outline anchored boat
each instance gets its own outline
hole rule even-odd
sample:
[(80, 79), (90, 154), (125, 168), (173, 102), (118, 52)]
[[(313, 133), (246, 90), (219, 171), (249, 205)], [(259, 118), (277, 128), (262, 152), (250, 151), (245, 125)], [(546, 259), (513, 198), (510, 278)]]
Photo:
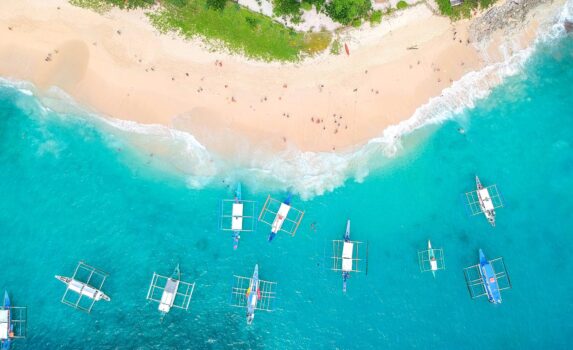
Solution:
[(221, 230), (226, 231), (231, 231), (233, 240), (233, 249), (237, 250), (242, 231), (243, 232), (250, 232), (255, 230), (255, 212), (256, 202), (242, 199), (241, 183), (238, 183), (232, 200), (228, 199), (223, 199), (221, 203), (221, 219), (220, 217)]
[(232, 212), (233, 218), (232, 217), (233, 238), (233, 248), (235, 251), (238, 247), (238, 245), (240, 238), (240, 230), (242, 229), (242, 225), (243, 205), (240, 203), (241, 199), (241, 185), (242, 184), (238, 183), (235, 193), (235, 203), (233, 203), (233, 208)]
[(350, 272), (348, 272), (352, 270), (352, 250), (353, 252), (352, 245), (353, 245), (350, 240), (350, 220), (348, 220), (345, 234), (344, 239), (344, 244), (342, 256), (343, 257), (342, 266), (343, 288), (343, 292), (346, 293), (347, 287), (347, 281), (350, 277)]
[(11, 303), (8, 292), (5, 291), (2, 305), (0, 308), (0, 342), (2, 350), (6, 350), (10, 349), (12, 343), (15, 339), (24, 338), (26, 337), (26, 317), (27, 307), (22, 307), (12, 306)]
[(67, 288), (61, 300), (62, 303), (85, 312), (90, 313), (95, 303), (101, 300), (110, 301), (110, 297), (103, 292), (102, 288), (109, 274), (84, 263), (80, 261), (77, 266), (72, 277), (68, 277), (57, 275), (54, 277), (65, 284)]
[(79, 294), (87, 297), (96, 301), (104, 300), (109, 302), (111, 298), (101, 291), (91, 286), (86, 283), (76, 280), (72, 278), (58, 275), (55, 275), (55, 278), (67, 285), (68, 289)]
[[(359, 268), (359, 264), (362, 260), (359, 254), (359, 246), (364, 242), (351, 241), (350, 236), (350, 220), (347, 220), (346, 230), (344, 236), (344, 240), (333, 240), (333, 266), (332, 270), (342, 272), (343, 287), (342, 289), (344, 293), (346, 293), (347, 287), (347, 282), (350, 277), (350, 272), (362, 272)], [(366, 265), (368, 258), (368, 250), (366, 250)]]
[(190, 283), (181, 281), (181, 273), (179, 264), (177, 264), (170, 278), (154, 273), (147, 295), (147, 300), (155, 301), (159, 303), (158, 308), (161, 314), (161, 321), (169, 311), (170, 312), (173, 307), (188, 310), (194, 289), (196, 283)]
[(285, 232), (293, 236), (294, 236), (301, 222), (304, 215), (304, 212), (291, 206), (291, 195), (290, 192), (282, 202), (268, 196), (266, 201), (259, 216), (259, 220), (271, 226), (271, 231), (268, 238), (269, 243), (273, 240), (280, 231)]
[(476, 191), (466, 192), (466, 198), (472, 215), (476, 215), (483, 213), (490, 224), (495, 227), (496, 223), (496, 214), (495, 209), (502, 207), (503, 205), (498, 191), (496, 185), (485, 187), (482, 185), (478, 176), (475, 177), (476, 185)]
[(419, 264), (421, 272), (431, 271), (435, 279), (436, 276), (436, 271), (440, 270), (445, 269), (445, 266), (443, 250), (440, 248), (433, 248), (430, 240), (428, 240), (427, 245), (427, 249), (422, 251), (418, 251)]
[(472, 298), (476, 298), (482, 296), (487, 296), (489, 301), (494, 304), (499, 304), (502, 302), (501, 291), (507, 289), (511, 288), (511, 283), (502, 257), (490, 260), (487, 260), (483, 251), (479, 248), (479, 263), (464, 269), (466, 284)]
[(246, 319), (248, 325), (252, 324), (256, 310), (269, 311), (274, 311), (274, 302), (276, 298), (276, 282), (270, 282), (259, 279), (259, 273), (258, 264), (255, 266), (253, 274), (251, 278), (234, 275), (234, 283), (231, 294), (231, 305), (237, 307), (246, 308)]
[(496, 274), (492, 267), (492, 265), (487, 261), (483, 252), (480, 248), (479, 251), (479, 258), (480, 272), (485, 285), (488, 298), (490, 302), (494, 303), (502, 303), (501, 295)]
[(11, 340), (14, 336), (13, 327), (11, 320), (11, 316), (10, 309), (11, 305), (9, 296), (7, 291), (5, 291), (3, 305), (3, 307), (0, 311), (0, 336), (1, 346), (2, 350), (6, 350), (10, 349), (11, 344)]
[(478, 176), (476, 176), (476, 182), (477, 192), (479, 200), (480, 206), (489, 223), (493, 226), (495, 226), (495, 216), (496, 214), (494, 208), (488, 189), (483, 187), (480, 181)]
[(254, 315), (257, 305), (258, 301), (261, 297), (259, 286), (258, 267), (258, 263), (255, 267), (253, 275), (246, 293), (247, 303), (247, 311), (246, 315), (247, 319), (247, 324), (251, 324), (254, 319)]

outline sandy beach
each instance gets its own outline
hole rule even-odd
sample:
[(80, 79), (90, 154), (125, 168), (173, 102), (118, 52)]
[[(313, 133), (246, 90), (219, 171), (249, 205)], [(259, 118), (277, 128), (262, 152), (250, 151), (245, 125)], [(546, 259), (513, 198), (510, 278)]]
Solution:
[[(467, 73), (503, 57), (496, 48), (500, 40), (481, 49), (468, 39), (469, 20), (451, 23), (449, 19), (435, 15), (423, 4), (409, 9), (371, 29), (352, 33), (346, 42), (351, 55), (322, 55), (297, 64), (269, 63), (250, 61), (240, 56), (208, 51), (201, 43), (161, 34), (150, 25), (143, 12), (114, 10), (103, 15), (73, 6), (62, 0), (0, 2), (0, 76), (31, 81), (42, 91), (56, 85), (81, 103), (102, 114), (116, 118), (150, 124), (162, 124), (192, 133), (207, 149), (224, 153), (232, 151), (233, 142), (218, 142), (222, 137), (247, 139), (253, 146), (280, 150), (291, 146), (303, 151), (339, 151), (361, 144), (378, 135), (388, 126), (409, 118), (417, 108)], [(525, 31), (518, 47), (530, 45), (536, 24), (533, 20)]]

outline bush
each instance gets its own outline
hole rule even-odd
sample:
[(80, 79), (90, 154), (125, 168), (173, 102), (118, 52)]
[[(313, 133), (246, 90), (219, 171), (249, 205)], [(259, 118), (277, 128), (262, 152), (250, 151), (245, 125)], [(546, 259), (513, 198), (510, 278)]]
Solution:
[(222, 11), (225, 7), (227, 0), (206, 0), (206, 4), (207, 8), (215, 10)]
[(315, 6), (315, 7), (318, 13), (319, 12), (323, 9), (325, 2), (325, 0), (303, 0), (304, 3), (308, 3)]
[(380, 24), (382, 19), (382, 11), (378, 10), (374, 11), (373, 11), (370, 17), (370, 23), (373, 25)]
[(311, 3), (304, 1), (300, 3), (302, 4), (301, 5), (300, 7), (304, 10), (308, 11), (311, 10), (313, 5)]
[(300, 19), (301, 15), (301, 9), (300, 11), (301, 3), (296, 0), (273, 0), (273, 12), (276, 16), (280, 17), (285, 16), (294, 20)]
[(355, 20), (364, 18), (367, 15), (371, 8), (371, 0), (333, 0), (328, 4), (326, 6), (326, 11), (329, 16), (334, 20), (344, 25), (348, 25), (354, 22)]
[(399, 9), (404, 9), (408, 7), (408, 3), (406, 1), (402, 0), (398, 2), (396, 6), (398, 10)]

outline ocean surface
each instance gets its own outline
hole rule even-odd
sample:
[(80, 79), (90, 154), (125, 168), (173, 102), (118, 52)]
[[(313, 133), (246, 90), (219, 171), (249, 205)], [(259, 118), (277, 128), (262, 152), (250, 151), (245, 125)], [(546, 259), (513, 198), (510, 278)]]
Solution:
[[(0, 287), (9, 290), (14, 305), (28, 306), (28, 338), (14, 342), (13, 349), (482, 349), (572, 349), (573, 343), (573, 46), (572, 35), (541, 42), (517, 74), (508, 77), (485, 98), (441, 123), (426, 126), (403, 137), (396, 153), (370, 149), (367, 162), (352, 161), (355, 167), (372, 164), (362, 175), (326, 185), (322, 195), (300, 195), (302, 189), (280, 182), (258, 181), (254, 174), (243, 169), (221, 173), (205, 173), (203, 181), (190, 180), (180, 166), (134, 145), (134, 139), (85, 113), (53, 111), (47, 100), (35, 96), (20, 83), (4, 81), (0, 86), (0, 234), (3, 239)], [(306, 211), (297, 236), (279, 235), (270, 245), (267, 241), (269, 228), (260, 222), (255, 232), (243, 234), (238, 251), (233, 251), (231, 235), (219, 230), (220, 199), (231, 198), (236, 181), (243, 181), (243, 198), (257, 201), (259, 209), (269, 193), (279, 199), (292, 189), (294, 206)], [(103, 287), (112, 302), (97, 302), (89, 315), (59, 303), (66, 287), (54, 278), (55, 273), (70, 276), (80, 259), (111, 274)], [(465, 284), (463, 268), (477, 263), (479, 247), (491, 258), (503, 257), (514, 288), (502, 292), (503, 304), (491, 305), (486, 298), (471, 299)], [(259, 264), (260, 278), (279, 283), (275, 312), (257, 312), (253, 325), (246, 326), (245, 310), (229, 306), (233, 275), (251, 276), (255, 264)], [(145, 300), (153, 272), (169, 275), (179, 262), (184, 280), (197, 283), (189, 311), (173, 310), (161, 323), (156, 304)], [(352, 238), (368, 245), (368, 271), (353, 274), (343, 295), (341, 273), (331, 271), (332, 239), (342, 239), (347, 218), (352, 219)], [(462, 194), (473, 189), (476, 173), (485, 185), (498, 184), (505, 206), (497, 210), (497, 227), (491, 228), (483, 216), (469, 217)], [(435, 277), (419, 270), (417, 253), (428, 241), (444, 249), (446, 268)], [(185, 165), (193, 169), (195, 157)]]

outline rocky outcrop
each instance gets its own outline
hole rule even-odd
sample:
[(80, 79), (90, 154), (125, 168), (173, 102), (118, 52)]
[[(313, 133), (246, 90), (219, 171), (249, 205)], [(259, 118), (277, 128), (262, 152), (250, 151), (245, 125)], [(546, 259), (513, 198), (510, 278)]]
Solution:
[(474, 20), (470, 27), (470, 40), (473, 42), (477, 42), (481, 41), (492, 33), (500, 29), (512, 29), (525, 22), (527, 14), (530, 10), (539, 5), (552, 2), (549, 0), (507, 0), (504, 4), (492, 7), (492, 8), (478, 18)]

